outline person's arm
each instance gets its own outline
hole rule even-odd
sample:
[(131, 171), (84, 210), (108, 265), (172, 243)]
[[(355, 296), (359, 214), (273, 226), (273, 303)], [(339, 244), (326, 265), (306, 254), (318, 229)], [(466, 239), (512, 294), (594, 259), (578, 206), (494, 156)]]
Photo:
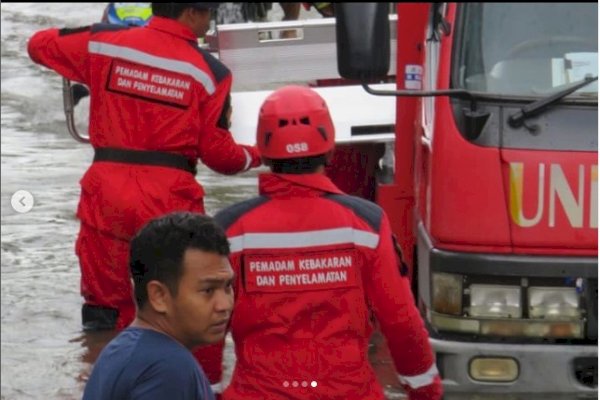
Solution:
[(89, 83), (89, 57), (88, 46), (90, 38), (90, 27), (74, 28), (73, 29), (65, 28), (61, 29), (55, 28), (48, 29), (36, 32), (29, 40), (27, 48), (30, 58), (35, 62), (51, 69), (66, 78), (75, 81), (87, 84)]
[(284, 15), (282, 19), (283, 21), (298, 20), (300, 13), (301, 2), (291, 2), (290, 3), (284, 2), (279, 3), (279, 4), (283, 11)]
[(400, 382), (409, 395), (409, 400), (433, 400), (440, 399), (442, 395), (442, 385), (436, 366), (433, 352), (428, 339), (428, 334), (417, 308), (414, 303), (408, 279), (400, 275), (398, 262), (393, 245), (388, 217), (383, 213), (381, 222), (379, 243), (372, 256), (368, 267), (362, 272), (364, 285), (369, 303), (380, 325), (381, 330), (385, 337), (393, 359)]
[(236, 143), (228, 129), (227, 122), (227, 114), (230, 110), (226, 103), (230, 94), (231, 82), (231, 73), (218, 83), (214, 92), (204, 104), (201, 111), (202, 125), (199, 142), (199, 157), (202, 162), (214, 171), (224, 174), (234, 174), (261, 165), (259, 154), (255, 146), (240, 145)]

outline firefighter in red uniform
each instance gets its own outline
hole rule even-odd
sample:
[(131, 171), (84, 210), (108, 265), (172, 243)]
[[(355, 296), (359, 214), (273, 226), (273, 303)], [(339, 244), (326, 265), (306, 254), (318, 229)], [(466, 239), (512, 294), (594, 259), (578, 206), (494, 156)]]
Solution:
[(383, 210), (372, 202), (344, 194), (324, 174), (324, 167), (334, 147), (334, 129), (325, 101), (313, 89), (289, 85), (273, 92), (265, 101), (260, 111), (257, 133), (257, 144), (264, 162), (273, 171), (259, 176), (259, 197), (234, 205), (219, 212), (215, 218), (225, 229), (231, 245), (231, 262), (236, 273), (235, 302), (231, 325), (237, 360), (231, 383), (223, 394), (223, 399), (301, 399), (379, 400), (385, 397), (367, 357), (373, 315), (377, 318), (391, 352), (400, 381), (412, 400), (441, 399), (442, 388), (426, 329), (413, 300), (409, 283), (399, 272), (399, 256), (395, 253), (389, 221)]
[[(135, 310), (127, 262), (130, 239), (139, 228), (152, 218), (175, 210), (204, 212), (203, 189), (194, 177), (198, 158), (211, 169), (224, 174), (234, 174), (260, 165), (260, 158), (255, 148), (236, 144), (228, 130), (225, 104), (232, 84), (232, 75), (224, 65), (198, 46), (197, 39), (205, 34), (209, 27), (211, 8), (216, 8), (219, 3), (152, 3), (152, 11), (154, 16), (146, 27), (131, 27), (102, 24), (72, 29), (46, 29), (33, 35), (28, 44), (29, 54), (33, 61), (52, 69), (68, 79), (86, 84), (91, 92), (89, 135), (95, 152), (94, 161), (81, 180), (81, 196), (77, 212), (81, 227), (76, 247), (81, 269), (81, 292), (85, 300), (82, 315), (84, 330), (123, 329), (133, 320)], [(215, 347), (210, 354), (219, 354), (203, 361), (203, 367), (213, 382), (221, 379), (221, 350)]]

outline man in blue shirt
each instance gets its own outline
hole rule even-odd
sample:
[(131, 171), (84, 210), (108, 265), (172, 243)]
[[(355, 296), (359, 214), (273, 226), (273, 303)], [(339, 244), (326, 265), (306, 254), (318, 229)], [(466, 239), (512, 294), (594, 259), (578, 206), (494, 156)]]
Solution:
[(141, 229), (131, 242), (130, 266), (137, 309), (136, 320), (103, 349), (95, 365), (84, 392), (83, 400), (111, 400), (126, 399), (163, 400), (214, 399), (209, 382), (190, 351), (200, 345), (214, 343), (224, 338), (233, 305), (233, 271), (228, 260), (230, 249), (226, 236), (210, 217), (188, 212), (175, 212), (153, 220)]

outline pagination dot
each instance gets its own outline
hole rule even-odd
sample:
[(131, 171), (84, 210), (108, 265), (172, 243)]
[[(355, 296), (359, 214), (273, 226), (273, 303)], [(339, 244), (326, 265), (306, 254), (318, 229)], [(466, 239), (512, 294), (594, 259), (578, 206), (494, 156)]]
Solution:
[(311, 385), (310, 383), (311, 387), (315, 388), (316, 386), (317, 388), (317, 382), (315, 381), (311, 381)]
[(289, 388), (290, 383), (288, 381), (284, 381), (283, 384), (283, 386), (287, 388), (288, 386)]

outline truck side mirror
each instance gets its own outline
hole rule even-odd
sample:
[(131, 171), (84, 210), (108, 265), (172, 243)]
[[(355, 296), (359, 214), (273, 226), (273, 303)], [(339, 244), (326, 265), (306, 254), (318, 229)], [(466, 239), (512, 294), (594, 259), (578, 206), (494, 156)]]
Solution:
[(388, 74), (390, 63), (389, 3), (339, 3), (335, 4), (336, 24), (338, 72), (344, 78), (354, 80), (368, 81), (385, 78)]

